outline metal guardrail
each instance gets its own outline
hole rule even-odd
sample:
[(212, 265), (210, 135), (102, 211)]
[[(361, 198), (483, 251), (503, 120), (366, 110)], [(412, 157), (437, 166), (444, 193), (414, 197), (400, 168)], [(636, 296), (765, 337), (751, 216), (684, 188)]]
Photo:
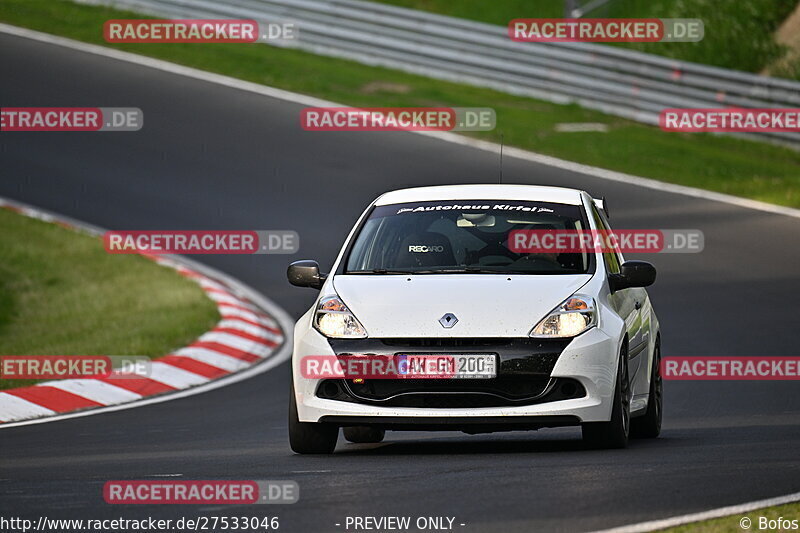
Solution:
[[(581, 106), (649, 124), (658, 124), (658, 113), (665, 108), (742, 107), (747, 108), (800, 107), (800, 82), (775, 78), (681, 61), (611, 46), (586, 43), (524, 43), (511, 41), (504, 27), (359, 0), (82, 0), (86, 3), (110, 5), (159, 16), (175, 18), (246, 18), (264, 22), (297, 22), (300, 39), (280, 42), (281, 46), (293, 47), (324, 55), (346, 58), (371, 65), (383, 66), (435, 78), (489, 88), (512, 94), (537, 98), (557, 103), (577, 103)], [(763, 132), (744, 136), (800, 147), (800, 132)]]

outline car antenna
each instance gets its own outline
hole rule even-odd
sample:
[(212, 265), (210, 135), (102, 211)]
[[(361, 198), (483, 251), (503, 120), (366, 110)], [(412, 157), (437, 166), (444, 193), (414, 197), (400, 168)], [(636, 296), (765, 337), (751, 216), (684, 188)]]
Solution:
[(503, 174), (503, 153), (504, 139), (504, 135), (502, 132), (500, 135), (500, 150), (499, 173), (499, 184), (502, 184)]

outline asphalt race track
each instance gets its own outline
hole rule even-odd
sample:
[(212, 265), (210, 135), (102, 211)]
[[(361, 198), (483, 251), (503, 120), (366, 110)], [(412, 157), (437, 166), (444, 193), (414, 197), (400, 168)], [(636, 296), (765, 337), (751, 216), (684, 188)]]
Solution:
[[(124, 411), (0, 431), (0, 515), (49, 518), (170, 517), (206, 515), (280, 516), (282, 532), (345, 531), (335, 525), (350, 515), (456, 516), (456, 531), (586, 531), (666, 517), (800, 491), (800, 398), (796, 382), (666, 382), (664, 431), (657, 441), (634, 441), (626, 451), (584, 450), (578, 428), (472, 436), (455, 433), (390, 433), (380, 446), (340, 443), (334, 456), (298, 456), (289, 451), (285, 426), (289, 370), (286, 364), (252, 379), (198, 396)], [(360, 210), (373, 198), (388, 189), (435, 184), (495, 182), (498, 172), (496, 155), (409, 133), (304, 132), (299, 125), (299, 105), (29, 40), (0, 34), (0, 102), (4, 106), (140, 107), (144, 112), (145, 128), (135, 133), (6, 133), (0, 136), (0, 194), (112, 229), (292, 229), (301, 235), (301, 252), (296, 256), (195, 256), (257, 288), (297, 318), (312, 303), (316, 291), (292, 287), (285, 281), (285, 266), (292, 259), (315, 258), (327, 269)], [(508, 158), (504, 166), (504, 182), (561, 185), (607, 196), (615, 228), (700, 228), (706, 233), (704, 253), (650, 255), (660, 274), (650, 293), (662, 324), (663, 355), (798, 355), (796, 302), (800, 281), (800, 222), (796, 219), (604, 180)], [(183, 479), (295, 479), (301, 486), (300, 502), (287, 506), (208, 507), (196, 506), (114, 506), (103, 503), (101, 486), (110, 479), (141, 479), (179, 473)]]

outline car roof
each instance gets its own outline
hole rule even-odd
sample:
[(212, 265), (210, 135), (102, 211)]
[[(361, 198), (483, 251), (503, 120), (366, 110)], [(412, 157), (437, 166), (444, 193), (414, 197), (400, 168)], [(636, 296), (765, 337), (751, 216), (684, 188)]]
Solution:
[(377, 206), (414, 202), (460, 200), (507, 200), (548, 202), (572, 205), (582, 205), (581, 190), (558, 187), (527, 185), (497, 184), (471, 184), (462, 185), (433, 186), (403, 189), (388, 192), (380, 196), (375, 202)]

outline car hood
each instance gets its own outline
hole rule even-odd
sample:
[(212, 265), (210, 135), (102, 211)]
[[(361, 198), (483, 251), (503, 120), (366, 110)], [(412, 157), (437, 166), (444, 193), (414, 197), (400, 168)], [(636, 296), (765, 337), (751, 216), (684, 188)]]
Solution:
[[(485, 274), (359, 275), (336, 275), (333, 281), (334, 289), (373, 338), (444, 337), (525, 337), (536, 324), (560, 303), (579, 289), (591, 279), (591, 275), (501, 275)], [(451, 328), (444, 328), (439, 321), (446, 313), (453, 313), (459, 321)]]

